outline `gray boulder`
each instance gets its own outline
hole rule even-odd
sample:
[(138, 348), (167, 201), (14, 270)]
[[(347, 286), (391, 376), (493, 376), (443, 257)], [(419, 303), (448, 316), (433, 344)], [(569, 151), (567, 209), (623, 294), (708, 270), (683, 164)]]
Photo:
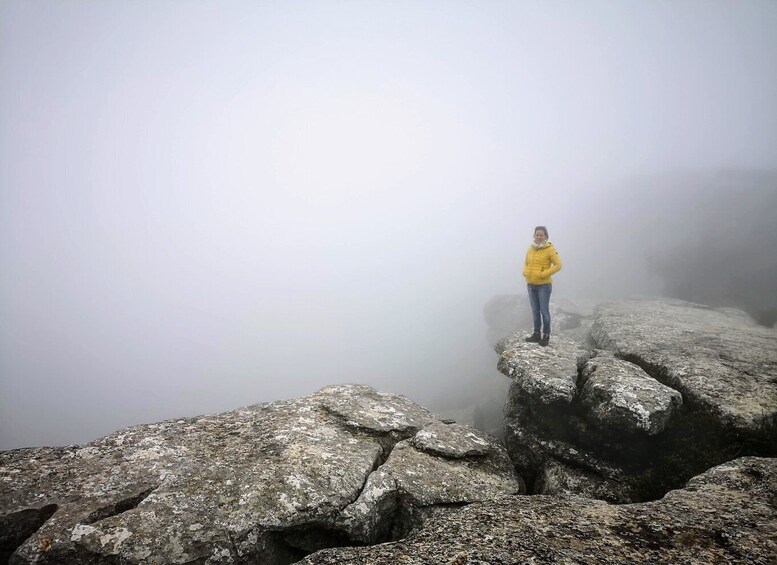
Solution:
[(604, 428), (620, 429), (627, 433), (643, 432), (654, 436), (663, 431), (671, 417), (677, 412), (682, 404), (682, 395), (677, 391), (657, 381), (635, 364), (615, 358), (611, 355), (601, 354), (587, 362), (582, 372), (580, 402), (589, 415), (589, 420)]
[(765, 426), (773, 425), (777, 415), (777, 331), (754, 325), (744, 314), (733, 309), (716, 309), (677, 300), (652, 300), (600, 304), (597, 308), (591, 333), (598, 346), (637, 363), (666, 384), (679, 391), (690, 404), (709, 415), (722, 427), (731, 429), (749, 436), (761, 436)]
[[(576, 485), (595, 484), (598, 496), (613, 503), (652, 500), (710, 467), (742, 454), (777, 456), (777, 332), (754, 325), (744, 313), (730, 309), (712, 309), (675, 300), (632, 300), (596, 306), (591, 330), (592, 348), (586, 351), (580, 340), (554, 335), (548, 348), (522, 342), (523, 332), (501, 341), (497, 346), (499, 371), (514, 380), (505, 407), (505, 443), (520, 475), (527, 481), (530, 492), (568, 491)], [(581, 487), (587, 495), (595, 491)], [(561, 480), (560, 468), (568, 479)]]
[[(427, 410), (400, 396), (381, 393), (365, 386), (345, 385), (326, 388), (309, 397), (248, 407), (236, 411), (127, 428), (83, 446), (21, 449), (0, 453), (0, 559), (13, 563), (124, 563), (290, 563), (319, 548), (368, 541), (385, 541), (406, 534), (438, 504), (447, 508), (491, 496), (524, 492), (503, 449), (488, 437), (462, 426), (448, 427)], [(379, 488), (390, 504), (371, 504), (370, 493)]]
[(592, 347), (590, 336), (590, 331), (593, 320), (593, 312), (597, 302), (592, 300), (562, 298), (553, 298), (550, 307), (552, 322), (552, 331), (556, 334), (562, 334), (587, 349)]
[(457, 512), (433, 518), (404, 540), (370, 547), (326, 549), (312, 554), (301, 562), (306, 565), (332, 565), (346, 563), (357, 565), (403, 564), (412, 565), (443, 564), (590, 563), (604, 564), (703, 563), (727, 563), (772, 564), (777, 553), (777, 508), (774, 503), (777, 492), (777, 459), (747, 457), (739, 459), (712, 469), (692, 479), (685, 488), (670, 492), (660, 500), (648, 503), (616, 505), (577, 496), (556, 496), (506, 497), (470, 505)]

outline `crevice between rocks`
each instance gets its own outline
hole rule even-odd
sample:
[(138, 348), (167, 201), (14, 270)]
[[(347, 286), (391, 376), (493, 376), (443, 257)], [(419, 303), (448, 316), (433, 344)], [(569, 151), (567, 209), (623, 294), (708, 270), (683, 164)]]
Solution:
[(364, 491), (371, 476), (383, 466), (388, 459), (393, 448), (391, 445), (391, 449), (386, 454), (386, 449), (382, 448), (380, 455), (374, 460), (372, 468), (366, 475), (361, 486), (356, 493), (352, 500), (349, 500), (339, 508), (339, 512), (344, 511), (349, 506), (357, 501), (361, 496)]
[(319, 523), (308, 523), (270, 534), (273, 542), (277, 548), (282, 548), (283, 553), (296, 558), (289, 563), (297, 561), (318, 550), (336, 547), (349, 547), (363, 545), (351, 539), (341, 531), (327, 524)]
[(674, 379), (670, 378), (665, 369), (658, 365), (648, 362), (634, 354), (615, 354), (616, 358), (635, 364), (651, 377), (660, 383), (680, 393), (683, 401), (683, 406), (693, 407), (683, 390), (679, 387)]
[[(669, 490), (680, 487), (690, 478), (714, 466), (743, 455), (774, 456), (774, 451), (756, 437), (744, 437), (735, 430), (726, 427), (693, 398), (689, 396), (680, 383), (662, 366), (648, 361), (634, 353), (613, 353), (615, 358), (635, 364), (656, 381), (678, 392), (682, 398), (682, 408), (672, 417), (664, 431), (646, 446), (647, 450), (643, 455), (653, 463), (644, 468), (642, 500), (654, 500), (660, 498)], [(777, 417), (772, 428), (777, 431)]]
[(8, 563), (12, 554), (28, 539), (40, 529), (58, 510), (58, 505), (50, 504), (39, 508), (29, 508), (0, 517), (0, 563)]
[(115, 502), (100, 508), (90, 513), (82, 523), (88, 525), (93, 524), (104, 519), (121, 514), (135, 508), (158, 487), (154, 486), (145, 490), (134, 496), (124, 499)]
[[(346, 532), (330, 523), (322, 522), (304, 523), (286, 529), (266, 532), (262, 561), (268, 565), (290, 565), (299, 561), (314, 552), (323, 549), (337, 547), (354, 547), (374, 544), (364, 542), (353, 538)], [(380, 448), (380, 452), (374, 460), (371, 469), (365, 476), (361, 486), (352, 498), (339, 508), (337, 512), (342, 513), (347, 507), (359, 500), (373, 475), (387, 462), (395, 446), (401, 441), (411, 438), (418, 432), (419, 428), (411, 427), (405, 430), (380, 431), (370, 428), (351, 424), (339, 414), (322, 406), (323, 410), (333, 419), (336, 424), (354, 435), (368, 438), (376, 441)], [(382, 501), (380, 533), (374, 543), (377, 544), (404, 538), (409, 532), (407, 525), (414, 509), (401, 500), (402, 496), (398, 491)], [(237, 548), (238, 542), (232, 539), (233, 547)]]
[(370, 428), (349, 423), (342, 415), (329, 409), (327, 406), (321, 406), (322, 410), (331, 417), (335, 423), (350, 433), (375, 440), (381, 448), (380, 454), (373, 463), (372, 469), (367, 473), (361, 486), (353, 500), (348, 501), (340, 510), (340, 512), (360, 498), (372, 474), (379, 470), (386, 462), (392, 453), (395, 446), (400, 442), (413, 437), (417, 434), (420, 429), (414, 426), (403, 430), (380, 431)]
[(381, 513), (386, 518), (381, 521), (380, 534), (374, 542), (368, 543), (351, 538), (348, 534), (331, 524), (315, 522), (299, 525), (282, 530), (267, 532), (261, 562), (267, 565), (290, 565), (299, 561), (318, 550), (340, 547), (360, 547), (374, 545), (403, 539), (420, 524), (417, 508), (400, 500), (402, 496), (397, 492), (385, 500), (386, 506)]
[[(377, 533), (375, 539), (368, 542), (351, 537), (348, 533), (329, 523), (314, 523), (302, 524), (283, 530), (268, 532), (267, 545), (272, 556), (272, 563), (267, 565), (290, 565), (321, 549), (340, 547), (356, 547), (373, 545), (401, 540), (423, 524), (426, 517), (433, 513), (449, 511), (466, 506), (467, 503), (445, 504), (422, 507), (417, 506), (411, 496), (399, 487), (380, 500), (380, 509), (376, 511), (380, 516), (379, 524), (375, 525)], [(376, 440), (382, 448), (371, 469), (354, 498), (338, 510), (342, 513), (347, 507), (359, 500), (371, 478), (388, 460), (394, 448), (399, 442), (412, 437), (420, 430), (414, 427), (403, 431), (379, 432), (375, 430), (346, 424), (338, 414), (329, 414), (352, 433), (369, 437)], [(442, 454), (429, 454), (440, 457), (446, 457)]]
[[(584, 384), (594, 373), (584, 374), (588, 361), (596, 359), (598, 351), (612, 353), (616, 358), (631, 362), (641, 367), (648, 375), (665, 385), (666, 378), (655, 378), (659, 368), (646, 365), (626, 356), (617, 355), (608, 350), (595, 347), (587, 350), (587, 358), (578, 361), (574, 396), (569, 404), (552, 417), (547, 414), (543, 417), (531, 416), (531, 407), (520, 419), (533, 419), (537, 422), (556, 422), (558, 426), (549, 428), (543, 425), (534, 431), (541, 436), (555, 437), (595, 459), (587, 462), (579, 457), (568, 457), (563, 451), (555, 450), (550, 446), (539, 451), (533, 468), (516, 468), (527, 483), (527, 495), (541, 494), (543, 483), (540, 473), (547, 459), (551, 458), (566, 466), (602, 480), (627, 485), (621, 473), (635, 472), (642, 477), (644, 489), (634, 490), (634, 500), (654, 500), (660, 498), (666, 491), (681, 485), (675, 481), (667, 479), (680, 469), (676, 461), (663, 461), (660, 446), (665, 439), (672, 443), (677, 442), (678, 431), (665, 433), (651, 441), (642, 442), (645, 438), (632, 438), (638, 443), (631, 446), (628, 435), (621, 438), (622, 445), (618, 449), (618, 442), (601, 445), (593, 444), (587, 439), (590, 434), (589, 424), (583, 416), (582, 397)], [(613, 468), (608, 468), (608, 456), (601, 458), (596, 449), (614, 450), (622, 454), (623, 447), (632, 452), (635, 461), (615, 463)], [(658, 463), (657, 467), (668, 472), (662, 480), (655, 476), (657, 468), (647, 463), (648, 459)], [(685, 430), (676, 416), (673, 425)], [(619, 503), (612, 499), (610, 503)]]

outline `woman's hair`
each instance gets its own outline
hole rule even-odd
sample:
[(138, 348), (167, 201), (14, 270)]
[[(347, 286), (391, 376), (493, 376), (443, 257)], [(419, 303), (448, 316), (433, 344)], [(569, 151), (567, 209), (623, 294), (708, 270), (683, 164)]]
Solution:
[(538, 226), (534, 228), (534, 232), (535, 232), (539, 230), (544, 232), (546, 238), (549, 237), (547, 228), (544, 226)]

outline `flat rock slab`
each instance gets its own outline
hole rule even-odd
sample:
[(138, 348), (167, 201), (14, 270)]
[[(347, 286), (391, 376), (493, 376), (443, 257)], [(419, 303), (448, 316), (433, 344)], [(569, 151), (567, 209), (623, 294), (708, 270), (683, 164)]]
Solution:
[(495, 348), (500, 357), (497, 368), (504, 375), (514, 380), (517, 386), (528, 396), (545, 405), (572, 403), (577, 394), (578, 371), (591, 355), (579, 346), (577, 342), (562, 336), (552, 336), (550, 343), (546, 348), (523, 340), (529, 332), (515, 334), (500, 341)]
[(389, 394), (365, 387), (353, 388), (356, 393), (349, 393), (349, 389), (343, 389), (344, 393), (328, 396), (322, 399), (321, 406), (326, 410), (341, 419), (346, 426), (378, 433), (402, 433), (410, 431), (414, 432), (432, 420), (432, 414), (426, 409), (416, 404), (408, 398)]
[(665, 384), (681, 392), (688, 403), (707, 412), (724, 427), (729, 427), (752, 436), (768, 432), (777, 420), (777, 330), (753, 325), (741, 312), (728, 309), (716, 309), (676, 300), (638, 300), (601, 304), (596, 309), (591, 335), (599, 347), (636, 362)]
[(529, 497), (508, 496), (495, 500), (471, 505), (455, 513), (440, 516), (426, 523), (422, 530), (401, 541), (371, 547), (326, 549), (309, 556), (301, 562), (307, 565), (332, 565), (346, 563), (357, 565), (405, 564), (414, 565), (437, 563), (451, 564), (584, 563), (610, 564), (633, 563), (729, 563), (772, 564), (777, 553), (777, 459), (742, 458), (715, 468), (691, 480), (686, 488), (670, 492), (661, 500), (649, 503), (616, 505), (580, 497), (533, 496)]
[(615, 358), (610, 355), (603, 354), (588, 361), (583, 370), (583, 384), (581, 394), (581, 403), (587, 413), (588, 418), (603, 428), (615, 429), (629, 433), (645, 433), (651, 435), (656, 435), (664, 430), (669, 419), (678, 411), (682, 404), (682, 397), (679, 392), (660, 383), (635, 364)]
[(451, 458), (459, 458), (483, 456), (494, 452), (494, 445), (492, 440), (473, 428), (454, 423), (449, 425), (439, 421), (430, 423), (416, 434), (411, 441), (413, 446), (419, 450)]
[[(29, 448), (0, 453), (0, 554), (14, 563), (125, 563), (291, 563), (310, 551), (344, 542), (352, 530), (374, 537), (369, 524), (346, 523), (342, 511), (359, 499), (376, 468), (413, 495), (397, 499), (398, 507), (372, 510), (371, 516), (386, 521), (379, 511), (403, 512), (402, 504), (466, 503), (489, 493), (520, 492), (521, 482), (505, 466), (508, 457), (502, 448), (464, 427), (448, 429), (428, 411), (401, 396), (385, 394), (360, 384), (325, 388), (309, 397), (249, 407), (221, 414), (182, 419), (124, 429), (89, 444), (55, 448)], [(438, 431), (435, 442), (425, 435), (416, 443), (434, 447), (435, 454), (416, 449), (410, 439), (427, 426)], [(484, 440), (489, 448), (472, 462), (461, 449)], [(438, 478), (447, 472), (449, 488), (442, 486)], [(440, 455), (451, 450), (453, 459)], [(445, 438), (455, 445), (445, 446)]]

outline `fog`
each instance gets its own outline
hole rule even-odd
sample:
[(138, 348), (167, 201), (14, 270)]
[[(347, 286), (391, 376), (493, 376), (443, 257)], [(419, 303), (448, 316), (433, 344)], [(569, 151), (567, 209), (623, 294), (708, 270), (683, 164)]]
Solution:
[[(535, 225), (546, 224), (565, 265), (554, 279), (554, 297), (618, 297), (650, 293), (695, 294), (667, 279), (666, 259), (674, 257), (681, 272), (687, 256), (706, 257), (705, 234), (726, 217), (714, 245), (728, 241), (727, 253), (767, 267), (758, 278), (761, 296), (777, 295), (774, 220), (777, 154), (777, 3), (769, 1), (499, 2), (291, 2), (5, 1), (0, 4), (0, 449), (85, 442), (127, 425), (212, 412), (307, 394), (329, 384), (360, 381), (435, 408), (451, 404), (473, 379), (497, 375), (481, 309), (493, 295), (525, 293), (521, 265)], [(691, 254), (682, 245), (692, 233), (696, 247)], [(712, 293), (725, 302), (727, 282)]]

